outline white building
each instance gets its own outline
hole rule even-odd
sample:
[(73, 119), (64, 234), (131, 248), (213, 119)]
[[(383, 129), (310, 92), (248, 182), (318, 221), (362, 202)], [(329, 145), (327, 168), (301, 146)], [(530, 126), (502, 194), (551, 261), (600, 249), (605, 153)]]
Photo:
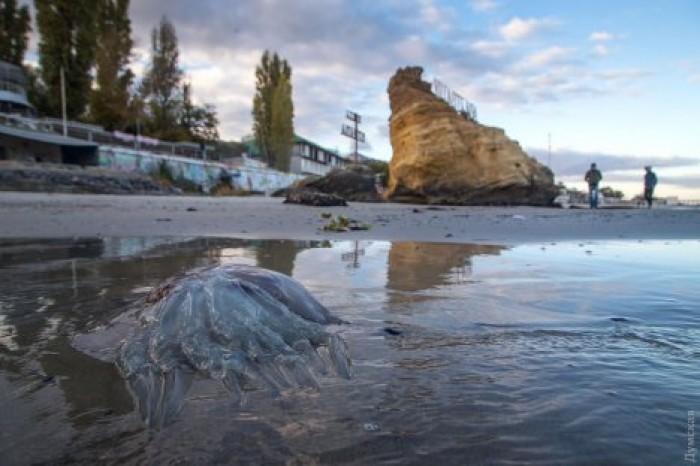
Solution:
[(342, 166), (346, 163), (346, 159), (339, 155), (337, 151), (327, 149), (309, 140), (299, 136), (295, 136), (295, 140), (290, 161), (290, 173), (323, 176), (330, 172), (334, 168)]

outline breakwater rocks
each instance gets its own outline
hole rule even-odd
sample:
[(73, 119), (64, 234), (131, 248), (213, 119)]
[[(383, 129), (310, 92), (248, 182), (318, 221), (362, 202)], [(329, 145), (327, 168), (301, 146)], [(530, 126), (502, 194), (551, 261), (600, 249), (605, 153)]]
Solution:
[(69, 165), (37, 164), (0, 163), (0, 191), (19, 191), (71, 193), (114, 194), (156, 194), (167, 195), (182, 194), (178, 188), (159, 183), (148, 176), (120, 172), (92, 167), (84, 167)]

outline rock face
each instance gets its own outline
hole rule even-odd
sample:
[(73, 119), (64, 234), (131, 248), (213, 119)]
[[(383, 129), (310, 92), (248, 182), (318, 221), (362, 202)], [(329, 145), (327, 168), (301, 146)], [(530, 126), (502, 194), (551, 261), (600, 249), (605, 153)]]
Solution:
[(336, 168), (322, 178), (315, 179), (302, 184), (303, 187), (329, 194), (341, 197), (349, 201), (360, 202), (379, 202), (383, 201), (377, 191), (375, 174), (369, 167), (358, 164), (353, 164), (339, 168)]
[(390, 81), (388, 89), (391, 107), (390, 132), (393, 155), (390, 165), (387, 194), (388, 200), (437, 204), (474, 205), (550, 205), (557, 193), (551, 170), (526, 154), (517, 142), (508, 138), (502, 129), (482, 125), (463, 116), (431, 92), (431, 85), (421, 79), (423, 70), (419, 66), (398, 69)]
[(299, 204), (318, 207), (337, 206), (347, 206), (347, 203), (345, 199), (339, 196), (333, 194), (329, 194), (306, 188), (292, 188), (285, 190), (285, 199), (284, 203)]

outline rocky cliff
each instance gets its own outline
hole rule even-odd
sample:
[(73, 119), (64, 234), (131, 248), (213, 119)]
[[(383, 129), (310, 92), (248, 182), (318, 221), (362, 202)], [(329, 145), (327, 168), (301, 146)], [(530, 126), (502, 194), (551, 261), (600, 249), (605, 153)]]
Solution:
[(391, 108), (390, 133), (393, 155), (390, 165), (387, 195), (388, 200), (440, 204), (471, 205), (550, 205), (557, 193), (551, 170), (526, 154), (517, 142), (508, 138), (502, 129), (482, 125), (460, 114), (449, 105), (432, 93), (430, 84), (421, 80), (423, 70), (419, 67), (406, 67), (398, 70), (389, 83), (388, 90)]

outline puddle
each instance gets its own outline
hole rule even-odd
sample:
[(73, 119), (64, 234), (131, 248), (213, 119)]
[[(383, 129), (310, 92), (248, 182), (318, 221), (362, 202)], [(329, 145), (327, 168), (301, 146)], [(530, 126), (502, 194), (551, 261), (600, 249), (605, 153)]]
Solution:
[[(697, 369), (700, 358), (700, 296), (697, 241), (562, 243), (513, 247), (419, 243), (262, 241), (202, 238), (87, 238), (71, 240), (3, 240), (0, 244), (0, 451), (3, 464), (64, 463), (271, 463), (374, 464), (383, 462), (467, 464), (474, 463), (625, 464), (643, 459), (651, 464), (670, 464), (687, 452), (688, 411), (700, 409)], [(191, 268), (220, 264), (250, 264), (293, 276), (336, 315), (349, 323), (338, 330), (347, 343), (355, 371), (352, 380), (323, 377), (320, 391), (298, 390), (275, 397), (264, 391), (252, 391), (242, 407), (215, 380), (197, 379), (178, 418), (163, 431), (147, 431), (113, 360), (121, 340), (132, 327), (144, 296), (161, 280)]]

